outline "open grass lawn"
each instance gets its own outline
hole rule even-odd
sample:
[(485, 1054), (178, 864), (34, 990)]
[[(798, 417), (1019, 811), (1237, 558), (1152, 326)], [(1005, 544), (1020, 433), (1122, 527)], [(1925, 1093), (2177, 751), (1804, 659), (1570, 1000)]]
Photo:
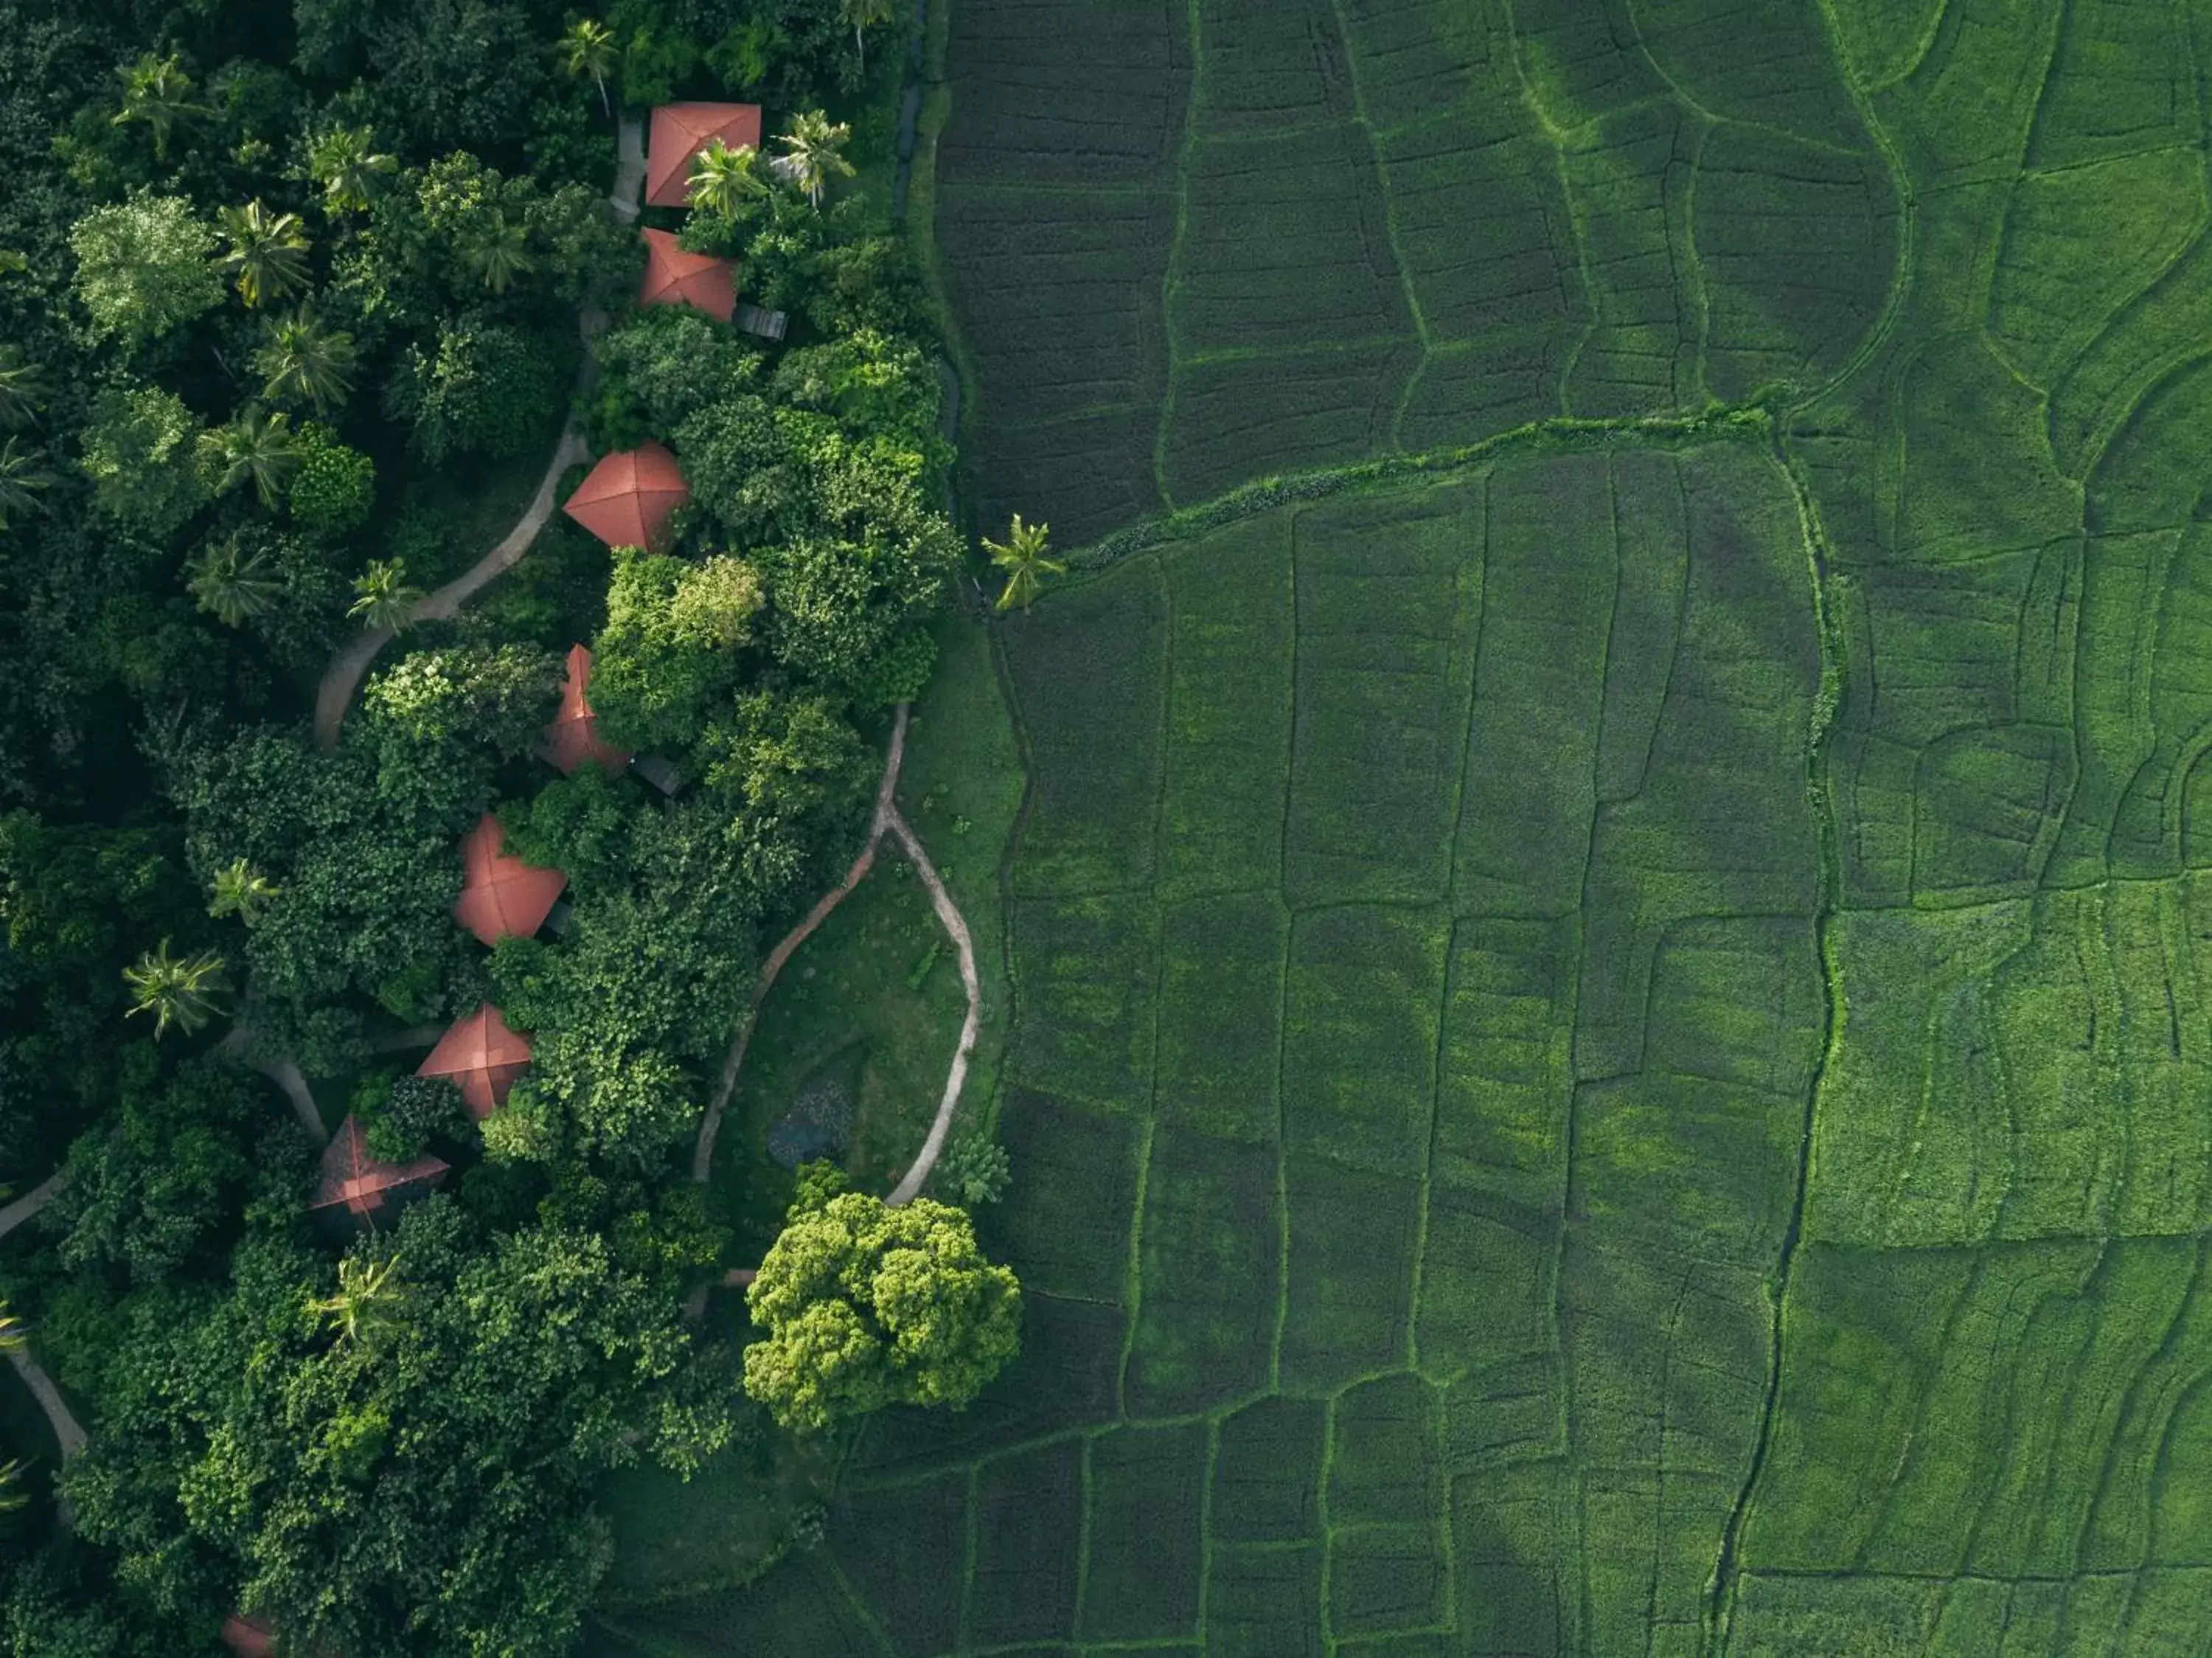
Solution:
[[(1016, 1185), (983, 1227), (1026, 1285), (1024, 1356), (966, 1413), (873, 1422), (841, 1471), (826, 1547), (659, 1626), (665, 1651), (1267, 1658), (1917, 1658), (2196, 1654), (2212, 1624), (2212, 555), (2203, 458), (2212, 398), (2212, 211), (2201, 90), (2212, 36), (2178, 9), (2075, 0), (1808, 3), (950, 0), (933, 229), (975, 387), (963, 454), (976, 521), (1049, 518), (1066, 546), (1264, 477), (1504, 440), (1418, 479), (1280, 504), (1075, 577), (999, 634), (1027, 789), (997, 878), (1007, 980), (995, 1097)], [(958, 720), (917, 728), (915, 777), (984, 771)], [(1643, 421), (1755, 409), (1727, 442), (1665, 442)], [(1564, 415), (1603, 423), (1571, 453), (1536, 429)]]

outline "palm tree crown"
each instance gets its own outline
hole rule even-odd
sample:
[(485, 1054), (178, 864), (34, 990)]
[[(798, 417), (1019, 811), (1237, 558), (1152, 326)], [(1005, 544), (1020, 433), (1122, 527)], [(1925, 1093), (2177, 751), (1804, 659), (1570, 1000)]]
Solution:
[(167, 139), (176, 128), (213, 113), (208, 107), (191, 101), (192, 82), (181, 68), (178, 55), (158, 59), (148, 52), (135, 64), (116, 70), (124, 88), (121, 109), (112, 119), (113, 125), (142, 121), (151, 131), (156, 160), (165, 159)]
[(245, 207), (222, 209), (222, 229), (230, 247), (219, 261), (220, 267), (234, 274), (237, 290), (250, 308), (258, 306), (264, 299), (293, 292), (303, 285), (307, 275), (307, 254), (312, 245), (296, 213), (271, 213), (258, 198)]
[(602, 101), (603, 111), (611, 115), (605, 80), (615, 65), (614, 36), (605, 25), (588, 18), (574, 21), (558, 44), (557, 50), (567, 72), (573, 76), (588, 75), (593, 80)]
[(259, 920), (268, 903), (279, 895), (280, 889), (240, 857), (217, 872), (210, 884), (211, 899), (207, 913), (218, 919), (235, 915), (250, 929)]
[(11, 436), (0, 444), (0, 528), (4, 528), (10, 514), (28, 515), (40, 509), (36, 494), (52, 486), (54, 476), (43, 466), (44, 451), (19, 447), (19, 440)]
[(996, 606), (1001, 612), (1019, 604), (1025, 611), (1042, 590), (1045, 576), (1065, 574), (1066, 564), (1049, 557), (1048, 524), (1024, 524), (1018, 512), (1012, 515), (1007, 542), (1003, 545), (986, 539), (981, 543), (990, 556), (994, 565), (1007, 572), (1006, 582)]
[(135, 966), (124, 969), (123, 975), (130, 987), (132, 1005), (125, 1016), (152, 1013), (158, 1040), (173, 1023), (188, 1035), (198, 1031), (219, 1010), (224, 991), (222, 958), (210, 951), (184, 959), (171, 955), (170, 941), (164, 937), (157, 949), (144, 953)]
[(823, 112), (817, 110), (795, 114), (790, 130), (777, 140), (785, 151), (771, 163), (777, 175), (799, 187), (818, 209), (830, 176), (853, 177), (856, 169), (840, 152), (851, 134), (848, 124), (830, 122)]
[(284, 487), (303, 460), (302, 449), (285, 413), (267, 411), (257, 407), (246, 410), (228, 425), (204, 433), (199, 441), (202, 468), (211, 474), (215, 491), (223, 494), (250, 479), (264, 506), (274, 509)]
[(361, 619), (368, 629), (402, 631), (409, 622), (413, 607), (423, 596), (422, 589), (407, 582), (404, 559), (373, 559), (353, 583), (356, 597), (347, 614)]
[(457, 250), (461, 263), (479, 277), (488, 292), (503, 294), (515, 277), (532, 268), (528, 252), (528, 229), (526, 223), (509, 221), (503, 209), (494, 209), (490, 212), (475, 216), (461, 234)]
[(225, 625), (236, 627), (273, 609), (283, 592), (283, 584), (268, 571), (264, 556), (258, 550), (243, 556), (235, 538), (206, 546), (186, 562), (186, 588), (201, 611), (211, 614)]
[(862, 72), (865, 76), (865, 48), (863, 29), (890, 21), (895, 15), (894, 0), (842, 0), (842, 14), (844, 21), (853, 27)]
[(252, 367), (264, 376), (264, 396), (278, 404), (310, 404), (319, 415), (343, 402), (351, 391), (358, 354), (351, 333), (323, 325), (310, 306), (301, 305), (281, 320), (272, 318), (266, 325), (264, 342), (252, 357)]
[(334, 1319), (340, 1340), (349, 1342), (371, 1338), (392, 1324), (406, 1298), (408, 1286), (397, 1276), (397, 1259), (374, 1264), (349, 1256), (339, 1263), (337, 1290), (332, 1295), (309, 1301), (309, 1312)]
[(307, 174), (323, 187), (325, 211), (332, 212), (364, 210), (370, 205), (383, 175), (394, 172), (398, 165), (394, 155), (375, 152), (372, 129), (340, 127), (325, 132), (312, 143), (307, 161)]
[(46, 387), (40, 366), (25, 358), (20, 349), (11, 344), (0, 344), (0, 427), (16, 429), (33, 424), (43, 406)]
[(772, 186), (758, 172), (759, 153), (751, 146), (728, 147), (720, 137), (713, 138), (694, 156), (688, 180), (688, 201), (692, 207), (728, 218), (734, 218), (744, 200), (767, 196)]

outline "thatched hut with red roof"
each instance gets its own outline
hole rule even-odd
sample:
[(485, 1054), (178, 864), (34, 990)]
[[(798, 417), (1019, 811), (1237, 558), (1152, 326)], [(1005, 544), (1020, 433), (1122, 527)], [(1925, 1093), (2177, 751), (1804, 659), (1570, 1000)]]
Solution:
[(488, 1003), (452, 1025), (417, 1069), (418, 1076), (447, 1078), (458, 1088), (472, 1118), (480, 1122), (503, 1103), (514, 1082), (529, 1067), (532, 1051), (526, 1038), (508, 1027), (500, 1009)]
[(566, 876), (559, 871), (535, 867), (504, 852), (502, 830), (495, 816), (487, 811), (463, 841), (465, 883), (453, 911), (456, 920), (488, 947), (507, 936), (530, 937), (543, 925), (566, 887)]
[(641, 232), (647, 249), (647, 259), (638, 296), (640, 306), (687, 304), (725, 323), (732, 320), (737, 303), (737, 268), (732, 261), (685, 251), (672, 233), (647, 228)]
[(762, 111), (758, 105), (690, 101), (659, 106), (652, 113), (646, 169), (646, 203), (655, 207), (684, 207), (689, 205), (689, 177), (693, 157), (717, 137), (729, 149), (759, 148), (763, 131)]
[(322, 1156), (322, 1179), (308, 1204), (310, 1216), (327, 1231), (345, 1237), (362, 1229), (380, 1230), (394, 1222), (400, 1209), (437, 1187), (449, 1171), (449, 1165), (435, 1156), (425, 1156), (403, 1165), (383, 1161), (372, 1156), (358, 1119), (349, 1113)]
[(647, 547), (656, 545), (673, 513), (690, 500), (690, 491), (674, 456), (659, 442), (648, 442), (637, 448), (603, 456), (563, 506), (568, 515), (610, 546)]
[(545, 729), (542, 755), (565, 775), (573, 775), (586, 763), (596, 763), (611, 772), (619, 772), (628, 766), (632, 756), (605, 741), (598, 735), (597, 718), (586, 698), (592, 665), (592, 652), (579, 643), (568, 654), (566, 673), (562, 688), (559, 712)]

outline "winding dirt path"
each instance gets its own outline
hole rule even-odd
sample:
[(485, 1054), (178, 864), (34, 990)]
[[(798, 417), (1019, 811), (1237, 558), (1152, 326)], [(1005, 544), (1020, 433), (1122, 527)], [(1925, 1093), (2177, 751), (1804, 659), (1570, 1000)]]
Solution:
[(37, 1215), (61, 1190), (64, 1179), (64, 1170), (58, 1170), (33, 1189), (0, 1209), (0, 1237), (3, 1237)]
[(58, 1442), (64, 1461), (83, 1448), (87, 1436), (47, 1373), (31, 1355), (27, 1347), (19, 1345), (9, 1350), (7, 1356), (46, 1414)]
[[(580, 431), (572, 424), (563, 429), (531, 503), (507, 535), (465, 572), (426, 595), (409, 612), (409, 624), (452, 619), (466, 600), (520, 559), (550, 519), (559, 480), (567, 469), (588, 459), (589, 449)], [(336, 747), (343, 721), (360, 681), (375, 656), (396, 635), (392, 628), (380, 628), (360, 634), (333, 655), (317, 691), (313, 728), (318, 743), (326, 750)], [(592, 367), (588, 354), (579, 381)], [(584, 326), (587, 345), (591, 331), (587, 322)]]
[[(965, 1018), (936, 1115), (920, 1152), (885, 1202), (895, 1206), (908, 1203), (919, 1192), (939, 1157), (962, 1093), (980, 1027), (981, 984), (970, 931), (914, 830), (896, 807), (896, 798), (911, 704), (899, 704), (867, 840), (845, 875), (773, 949), (764, 961), (747, 1013), (720, 1074), (695, 1147), (692, 1178), (703, 1185), (710, 1177), (715, 1141), (765, 998), (793, 954), (870, 872), (884, 837), (894, 837), (921, 875), (939, 921), (957, 947), (967, 1001)], [(703, 1306), (703, 1291), (694, 1301)]]

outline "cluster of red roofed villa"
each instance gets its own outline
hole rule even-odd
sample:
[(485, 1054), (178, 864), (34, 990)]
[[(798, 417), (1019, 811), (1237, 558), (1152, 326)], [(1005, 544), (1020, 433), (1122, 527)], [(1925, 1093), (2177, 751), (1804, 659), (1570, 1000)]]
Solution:
[[(655, 547), (690, 493), (675, 458), (662, 444), (651, 442), (601, 458), (563, 505), (568, 515), (611, 546)], [(374, 1158), (358, 1119), (349, 1113), (324, 1154), (321, 1181), (308, 1207), (315, 1221), (339, 1238), (389, 1225), (405, 1204), (436, 1188), (451, 1170), (445, 1160), (428, 1155), (401, 1165)], [(534, 867), (506, 852), (497, 818), (488, 813), (463, 840), (464, 887), (453, 907), (454, 919), (488, 947), (507, 936), (531, 936), (547, 923), (567, 886), (562, 872)], [(501, 1105), (532, 1058), (529, 1041), (507, 1024), (500, 1009), (487, 1003), (453, 1023), (419, 1067), (417, 1075), (449, 1080), (458, 1088), (472, 1119), (480, 1123)], [(758, 149), (763, 126), (759, 106), (680, 101), (653, 111), (646, 174), (646, 203), (655, 207), (687, 207), (691, 161), (711, 142)], [(736, 263), (684, 251), (670, 232), (646, 228), (647, 265), (638, 296), (641, 306), (684, 304), (774, 340), (785, 333), (784, 314), (739, 304)], [(568, 776), (589, 762), (615, 771), (635, 764), (647, 780), (671, 793), (678, 782), (664, 760), (633, 757), (600, 739), (587, 698), (592, 653), (580, 643), (568, 654), (559, 712), (545, 729), (541, 757)], [(240, 1614), (228, 1619), (221, 1638), (240, 1658), (260, 1658), (274, 1650), (274, 1632), (265, 1623)]]
[[(507, 936), (531, 937), (548, 923), (567, 886), (565, 874), (530, 864), (507, 851), (497, 817), (487, 812), (461, 841), (465, 882), (453, 906), (454, 920), (489, 948)], [(349, 1113), (324, 1154), (321, 1181), (309, 1205), (313, 1218), (337, 1236), (384, 1228), (406, 1204), (435, 1188), (450, 1171), (448, 1163), (430, 1155), (401, 1165), (374, 1158), (358, 1119)], [(486, 1003), (452, 1023), (416, 1070), (418, 1075), (452, 1082), (473, 1119), (480, 1123), (503, 1104), (513, 1084), (532, 1061), (527, 1037), (509, 1027), (499, 1007)], [(545, 728), (539, 753), (563, 773), (572, 775), (586, 763), (619, 771), (631, 758), (599, 738), (587, 698), (592, 653), (580, 643), (569, 651), (559, 710)]]

